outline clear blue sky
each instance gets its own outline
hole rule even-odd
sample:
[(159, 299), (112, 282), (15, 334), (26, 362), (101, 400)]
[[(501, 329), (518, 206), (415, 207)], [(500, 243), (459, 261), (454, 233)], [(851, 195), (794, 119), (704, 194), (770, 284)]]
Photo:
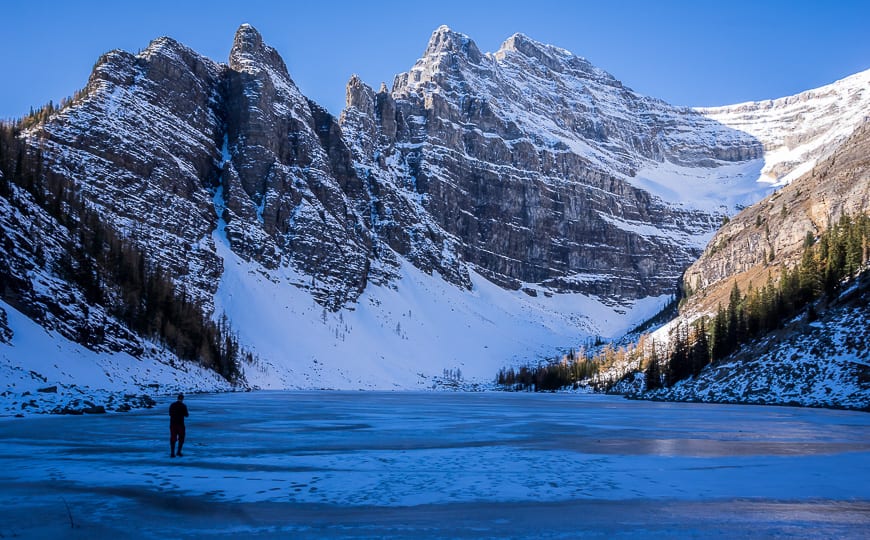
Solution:
[(214, 60), (226, 61), (235, 30), (243, 21), (253, 24), (282, 55), (295, 81), (304, 93), (337, 115), (343, 107), (345, 83), (353, 72), (374, 87), (411, 67), (424, 49), (431, 32), (442, 23), (473, 38), (482, 51), (495, 51), (504, 39), (516, 32), (571, 50), (609, 72), (635, 90), (680, 105), (719, 105), (785, 96), (828, 83), (870, 67), (870, 1), (667, 1), (563, 1), (539, 0), (480, 2), (473, 0), (406, 0), (401, 2), (308, 0), (303, 2), (148, 0), (137, 2), (24, 0), (0, 3), (3, 52), (0, 56), (0, 118), (14, 118), (50, 100), (58, 101), (83, 86), (97, 57), (115, 47), (136, 53), (156, 37), (167, 34)]

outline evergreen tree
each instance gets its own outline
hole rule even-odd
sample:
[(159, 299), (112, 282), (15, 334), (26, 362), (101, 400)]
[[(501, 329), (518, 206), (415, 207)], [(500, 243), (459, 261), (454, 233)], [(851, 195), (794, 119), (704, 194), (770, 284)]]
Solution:
[(720, 303), (717, 308), (717, 313), (714, 319), (713, 326), (713, 335), (711, 347), (711, 356), (714, 361), (722, 360), (727, 354), (727, 321), (728, 317), (722, 305)]
[(695, 322), (694, 329), (694, 342), (692, 346), (691, 361), (691, 375), (696, 376), (710, 363), (710, 345), (707, 330), (706, 318), (702, 317)]

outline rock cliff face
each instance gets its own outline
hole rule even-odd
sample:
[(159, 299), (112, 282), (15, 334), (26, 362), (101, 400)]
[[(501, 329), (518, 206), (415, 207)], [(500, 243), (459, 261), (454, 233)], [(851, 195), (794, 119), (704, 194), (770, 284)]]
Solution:
[(226, 77), (226, 125), (222, 182), (227, 236), (233, 250), (272, 269), (289, 264), (317, 281), (311, 287), (315, 297), (333, 308), (355, 299), (365, 287), (368, 277), (372, 244), (367, 225), (356, 211), (355, 204), (364, 194), (362, 185), (355, 175), (350, 154), (343, 141), (335, 119), (301, 94), (289, 75), (283, 61), (275, 50), (265, 45), (259, 33), (250, 25), (243, 25), (236, 34)]
[(28, 135), (33, 145), (42, 147), (50, 170), (66, 179), (111, 225), (152, 253), (154, 263), (208, 304), (223, 270), (213, 242), (226, 241), (234, 252), (271, 270), (288, 266), (304, 277), (297, 281), (331, 310), (353, 303), (370, 280), (390, 281), (400, 257), (461, 287), (470, 288), (470, 268), (506, 288), (536, 287), (555, 292), (583, 292), (617, 303), (669, 293), (721, 216), (666, 201), (632, 184), (635, 170), (666, 161), (714, 177), (718, 166), (759, 158), (761, 149), (755, 140), (690, 111), (635, 94), (606, 73), (566, 51), (515, 34), (495, 54), (482, 54), (469, 38), (443, 27), (434, 33), (424, 55), (410, 71), (397, 77), (392, 90), (375, 92), (355, 77), (349, 82), (347, 109), (339, 122), (299, 92), (278, 53), (248, 24), (238, 30), (227, 65), (213, 62), (168, 38), (159, 38), (137, 56), (115, 50), (100, 59), (83, 97)]
[[(460, 264), (454, 274), (462, 275), (462, 261), (504, 287), (517, 288), (527, 283), (558, 292), (580, 292), (619, 301), (673, 292), (674, 279), (697, 255), (700, 246), (722, 216), (666, 201), (632, 184), (635, 171), (666, 162), (695, 170), (700, 177), (715, 177), (719, 166), (759, 159), (762, 146), (750, 136), (727, 128), (691, 110), (672, 107), (660, 101), (637, 95), (606, 73), (566, 51), (515, 34), (494, 54), (482, 54), (470, 38), (441, 26), (432, 36), (424, 55), (409, 72), (398, 75), (391, 91), (374, 92), (355, 77), (349, 81), (347, 105), (341, 124), (357, 160), (359, 175), (402, 195), (379, 200), (382, 209), (373, 217), (387, 243), (400, 253), (438, 262), (442, 250), (458, 255), (431, 267)], [(415, 211), (414, 223), (428, 222), (424, 234), (408, 234), (408, 225), (394, 216), (409, 216), (408, 212), (391, 206), (401, 199)]]
[(41, 126), (26, 134), (32, 145), (42, 148), (46, 169), (65, 180), (66, 188), (77, 193), (113, 228), (148, 250), (149, 264), (163, 269), (188, 287), (191, 294), (207, 299), (221, 273), (221, 263), (207, 242), (217, 223), (209, 190), (219, 179), (219, 147), (223, 126), (223, 98), (217, 90), (221, 85), (224, 68), (168, 38), (159, 38), (137, 56), (115, 50), (100, 58), (88, 83), (84, 96)]
[(298, 91), (277, 51), (265, 45), (255, 29), (243, 24), (236, 36), (228, 65), (217, 64), (168, 38), (159, 38), (137, 56), (115, 50), (100, 59), (83, 97), (28, 135), (33, 145), (42, 148), (46, 165), (82, 195), (112, 226), (150, 252), (150, 264), (165, 269), (192, 294), (209, 304), (223, 270), (211, 235), (219, 226), (234, 251), (269, 268), (290, 265), (312, 278), (311, 291), (324, 304), (334, 308), (356, 298), (367, 283), (372, 245), (367, 226), (355, 209), (354, 197), (363, 198), (363, 187), (357, 178), (336, 121)]

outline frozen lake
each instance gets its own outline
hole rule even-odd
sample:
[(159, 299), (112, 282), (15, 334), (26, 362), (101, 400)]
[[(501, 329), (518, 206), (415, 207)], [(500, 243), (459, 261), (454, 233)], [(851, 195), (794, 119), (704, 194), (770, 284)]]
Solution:
[(345, 538), (628, 537), (866, 537), (870, 521), (870, 413), (789, 408), (636, 402), (608, 396), (484, 393), (261, 392), (257, 393), (188, 396), (188, 440), (183, 458), (169, 459), (167, 398), (152, 410), (102, 416), (9, 418), (0, 420), (0, 538), (180, 538), (208, 536), (219, 538)]

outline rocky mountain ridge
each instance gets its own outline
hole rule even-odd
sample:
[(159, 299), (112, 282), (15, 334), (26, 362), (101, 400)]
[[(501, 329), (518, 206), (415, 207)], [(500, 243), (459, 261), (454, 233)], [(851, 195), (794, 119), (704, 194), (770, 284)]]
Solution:
[[(674, 351), (674, 329), (687, 328), (706, 316), (708, 329), (725, 313), (735, 313), (735, 294), (744, 298), (740, 310), (755, 310), (753, 324), (758, 324), (758, 312), (769, 306), (788, 314), (770, 325), (771, 331), (756, 336), (736, 318), (733, 325), (737, 332), (751, 335), (735, 351), (671, 386), (641, 393), (645, 398), (673, 400), (841, 407), (867, 410), (870, 405), (870, 379), (867, 358), (870, 336), (867, 331), (870, 251), (867, 244), (866, 216), (870, 215), (870, 122), (865, 121), (829, 156), (820, 160), (807, 172), (767, 198), (737, 214), (718, 231), (700, 258), (687, 269), (684, 279), (685, 297), (678, 317), (651, 334), (661, 351)], [(627, 391), (639, 394), (639, 386)], [(755, 290), (752, 301), (745, 299)], [(715, 332), (727, 332), (723, 326)]]
[[(603, 71), (567, 51), (533, 41), (520, 33), (509, 38), (496, 53), (482, 54), (470, 38), (442, 26), (434, 32), (423, 56), (409, 72), (398, 75), (390, 92), (384, 86), (377, 94), (354, 76), (348, 85), (348, 105), (342, 116), (342, 127), (354, 152), (361, 176), (378, 178), (381, 184), (394, 184), (420, 206), (447, 238), (459, 239), (459, 260), (468, 262), (492, 280), (514, 289), (531, 283), (554, 291), (592, 294), (615, 301), (671, 293), (673, 282), (728, 209), (711, 212), (663, 199), (634, 184), (637, 171), (667, 163), (695, 170), (696, 177), (710, 181), (731, 165), (761, 159), (761, 144), (745, 134), (728, 128), (697, 113), (636, 94)], [(456, 252), (456, 243), (448, 242), (449, 252)]]
[[(376, 92), (355, 76), (347, 85), (347, 107), (338, 120), (298, 91), (280, 56), (250, 24), (239, 27), (227, 64), (213, 62), (170, 38), (158, 38), (137, 55), (115, 50), (100, 58), (85, 90), (66, 106), (17, 135), (44, 190), (11, 185), (1, 198), (4, 250), (0, 259), (4, 302), (74, 342), (85, 329), (111, 329), (85, 343), (93, 350), (144, 356), (154, 347), (114, 319), (109, 310), (58, 273), (57, 264), (71, 251), (81, 274), (93, 260), (70, 224), (73, 205), (142, 254), (141, 266), (172, 279), (181, 297), (201, 304), (205, 318), (226, 315), (241, 344), (261, 359), (241, 366), (248, 384), (261, 387), (418, 387), (444, 371), (487, 379), (506, 362), (549, 353), (587, 335), (617, 336), (661, 306), (726, 214), (767, 194), (771, 186), (756, 181), (764, 164), (763, 142), (695, 111), (636, 94), (607, 73), (567, 51), (514, 34), (494, 53), (482, 53), (470, 38), (442, 26), (436, 30), (419, 62)], [(2, 357), (12, 367), (25, 360), (11, 348)], [(106, 303), (125, 301), (108, 290)]]
[(813, 168), (818, 161), (834, 151), (847, 140), (856, 129), (870, 118), (867, 111), (870, 106), (870, 69), (821, 87), (778, 99), (744, 103), (720, 107), (697, 108), (698, 112), (725, 125), (752, 135), (763, 144), (765, 152), (765, 164), (760, 174), (776, 186), (788, 184)]
[(757, 286), (762, 285), (770, 274), (777, 278), (784, 267), (793, 267), (798, 261), (808, 233), (814, 238), (838, 221), (842, 215), (855, 216), (870, 212), (870, 122), (865, 121), (830, 155), (817, 163), (811, 170), (770, 196), (735, 216), (717, 232), (700, 258), (686, 270), (684, 280), (686, 288), (697, 295), (689, 299), (689, 310), (696, 302), (710, 307), (705, 297), (718, 297), (737, 278), (745, 289), (751, 279)]

